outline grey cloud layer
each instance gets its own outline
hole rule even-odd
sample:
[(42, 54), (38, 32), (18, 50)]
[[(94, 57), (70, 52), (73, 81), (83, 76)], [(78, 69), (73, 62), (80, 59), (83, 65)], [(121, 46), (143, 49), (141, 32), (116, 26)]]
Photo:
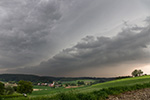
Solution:
[[(124, 29), (117, 35), (111, 38), (109, 37), (99, 37), (87, 36), (81, 40), (81, 41), (71, 48), (69, 48), (65, 49), (56, 55), (52, 58), (45, 62), (43, 62), (38, 66), (31, 68), (19, 69), (19, 71), (23, 72), (27, 70), (29, 71), (46, 75), (53, 75), (60, 76), (67, 75), (67, 73), (70, 73), (76, 71), (77, 74), (80, 69), (95, 68), (100, 68), (107, 67), (107, 65), (124, 63), (129, 61), (130, 62), (134, 61), (134, 63), (146, 63), (149, 58), (150, 60), (150, 55), (148, 51), (150, 48), (148, 47), (150, 44), (150, 31), (149, 24), (147, 27), (143, 27), (143, 28), (136, 26), (136, 28), (132, 28), (134, 27)], [(141, 31), (140, 33), (135, 32), (137, 29)], [(116, 66), (111, 66), (114, 67)]]
[(9, 67), (19, 67), (27, 65), (32, 63), (33, 64), (37, 62), (46, 56), (50, 48), (51, 48), (52, 51), (53, 46), (51, 42), (47, 36), (51, 35), (51, 32), (54, 27), (56, 23), (60, 19), (62, 15), (60, 3), (59, 1), (47, 0), (19, 0), (1, 0), (0, 3), (0, 13), (1, 11), (0, 20), (0, 67), (6, 68)]
[[(122, 20), (128, 21), (132, 23), (138, 21), (137, 19), (149, 15), (148, 0), (133, 0), (129, 2), (125, 0), (119, 1), (121, 0), (108, 1), (110, 0), (61, 0), (0, 0), (0, 66), (0, 73), (8, 72), (19, 73), (25, 73), (49, 75), (56, 75), (58, 76), (65, 75), (74, 71), (87, 69), (88, 68), (103, 68), (108, 65), (121, 63), (125, 61), (134, 61), (141, 60), (141, 64), (147, 56), (149, 59), (149, 46), (147, 46), (149, 43), (149, 31), (148, 27), (140, 27), (136, 26), (129, 28), (124, 29), (123, 31), (114, 37), (107, 37), (108, 36), (113, 36), (118, 32), (118, 28), (122, 27)], [(76, 42), (83, 38), (79, 43)], [(149, 18), (145, 21), (149, 22)], [(117, 30), (114, 32), (115, 28)], [(101, 37), (102, 35), (106, 37)], [(58, 51), (63, 50), (60, 52)]]

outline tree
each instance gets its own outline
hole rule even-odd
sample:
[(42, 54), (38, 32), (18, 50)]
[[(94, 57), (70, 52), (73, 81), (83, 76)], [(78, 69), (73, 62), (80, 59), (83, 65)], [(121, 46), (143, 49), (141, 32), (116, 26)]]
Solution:
[(136, 70), (138, 69), (134, 70), (132, 73), (132, 76), (137, 77), (137, 76), (141, 76), (143, 73), (143, 71), (141, 70)]
[(29, 93), (32, 93), (33, 89), (33, 87), (32, 82), (28, 81), (20, 80), (18, 83), (17, 92), (22, 93), (27, 93), (25, 94)]
[(4, 84), (0, 82), (0, 95), (3, 95), (4, 93), (4, 88), (5, 90)]
[(78, 81), (77, 84), (80, 85), (85, 85), (84, 81)]
[(144, 73), (143, 72), (142, 70), (138, 70), (138, 76), (140, 76)]

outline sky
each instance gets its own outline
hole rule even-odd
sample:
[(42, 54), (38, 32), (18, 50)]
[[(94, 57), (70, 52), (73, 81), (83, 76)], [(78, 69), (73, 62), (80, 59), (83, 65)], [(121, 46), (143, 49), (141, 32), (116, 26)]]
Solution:
[(81, 0), (0, 0), (0, 74), (6, 73), (25, 74), (32, 74), (48, 76), (71, 77), (110, 77), (127, 75), (131, 75), (131, 72), (135, 69), (142, 69), (146, 74), (150, 74), (150, 5), (150, 0)]

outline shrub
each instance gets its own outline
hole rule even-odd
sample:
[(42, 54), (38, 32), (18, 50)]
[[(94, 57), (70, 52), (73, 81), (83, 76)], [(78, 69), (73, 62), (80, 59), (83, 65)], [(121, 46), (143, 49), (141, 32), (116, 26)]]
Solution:
[(4, 93), (4, 84), (0, 82), (0, 95), (3, 95)]
[(17, 91), (17, 86), (13, 86), (14, 91)]
[(9, 86), (6, 86), (5, 89), (4, 93), (5, 95), (9, 95), (14, 93), (14, 91), (13, 87)]

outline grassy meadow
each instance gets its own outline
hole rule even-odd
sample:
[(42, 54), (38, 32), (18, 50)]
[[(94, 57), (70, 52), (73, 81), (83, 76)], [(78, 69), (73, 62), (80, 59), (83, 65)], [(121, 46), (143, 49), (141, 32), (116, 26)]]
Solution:
[(92, 84), (93, 89), (94, 87), (101, 88), (115, 87), (118, 86), (126, 86), (138, 84), (141, 84), (150, 82), (150, 76), (142, 76), (138, 77), (128, 78), (115, 80), (106, 82), (93, 85)]
[[(89, 100), (100, 100), (97, 97), (97, 96), (101, 96), (100, 94), (98, 95), (98, 93), (100, 93), (104, 95), (107, 94), (107, 95), (112, 93), (108, 93), (102, 92), (103, 90), (108, 91), (113, 90), (118, 94), (115, 90), (115, 89), (119, 89), (117, 91), (120, 89), (123, 89), (123, 91), (132, 90), (137, 89), (150, 87), (149, 85), (150, 83), (150, 77), (148, 74), (147, 76), (143, 76), (130, 78), (119, 79), (102, 83), (95, 84), (91, 86), (86, 86), (75, 88), (71, 88), (67, 89), (63, 87), (56, 88), (52, 88), (44, 86), (34, 86), (34, 89), (41, 89), (38, 91), (33, 91), (32, 94), (28, 95), (28, 97), (27, 98), (23, 97), (20, 97), (8, 99), (8, 98), (2, 100), (56, 100), (67, 100), (67, 98), (66, 97), (70, 96), (73, 98), (73, 97), (72, 96), (76, 96), (74, 98), (80, 97), (86, 98), (86, 96), (92, 99), (86, 99)], [(66, 98), (64, 99), (56, 99), (57, 97), (60, 98)], [(81, 100), (79, 99), (74, 99), (75, 100)], [(142, 84), (144, 84), (146, 85), (142, 86)], [(96, 97), (95, 96), (94, 94), (97, 94)], [(114, 94), (113, 91), (112, 94)], [(95, 98), (94, 97), (96, 98), (94, 99), (91, 98)], [(70, 99), (70, 100), (74, 100), (72, 99)], [(104, 90), (107, 89), (109, 90)], [(144, 83), (148, 83), (146, 84)]]

